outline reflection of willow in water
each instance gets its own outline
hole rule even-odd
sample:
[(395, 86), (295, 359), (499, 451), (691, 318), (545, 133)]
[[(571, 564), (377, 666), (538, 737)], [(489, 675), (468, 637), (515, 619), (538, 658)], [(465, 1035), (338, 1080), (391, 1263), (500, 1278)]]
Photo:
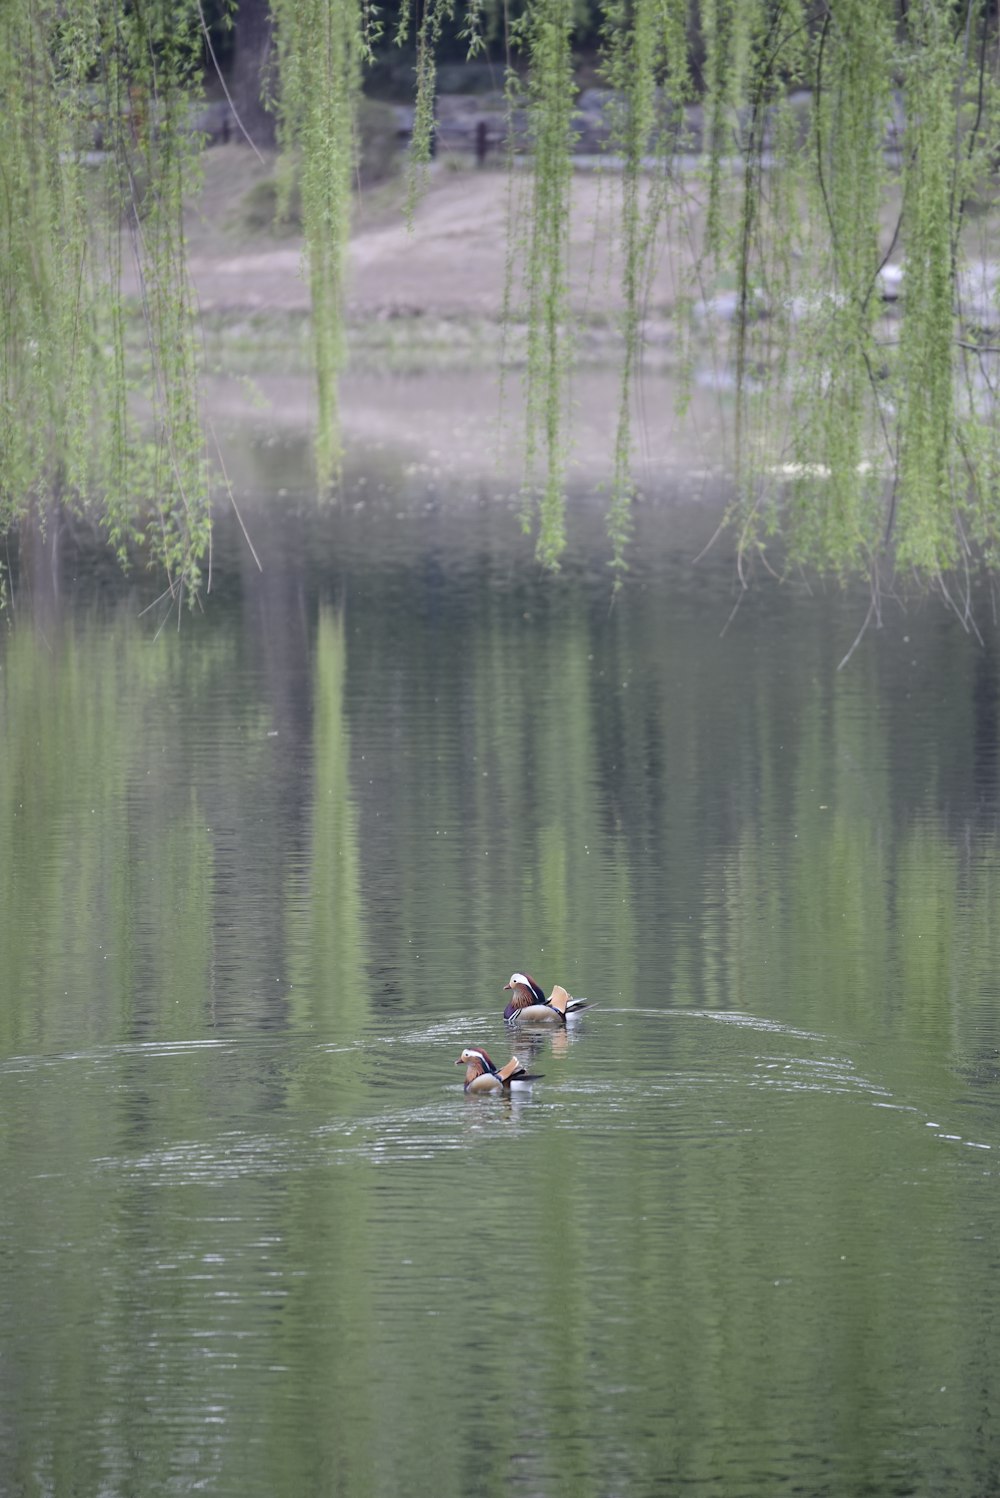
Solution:
[(319, 613), (315, 646), (313, 736), (313, 800), (307, 861), (301, 876), (307, 888), (293, 891), (288, 904), (289, 974), (294, 985), (290, 1006), (296, 1022), (310, 1020), (342, 1041), (353, 1037), (368, 1014), (364, 931), (360, 884), (358, 816), (349, 781), (350, 740), (344, 705), (346, 646), (342, 618), (324, 606)]
[[(484, 846), (500, 851), (480, 885), (484, 908), (474, 919), (485, 943), (496, 938), (496, 910), (505, 910), (503, 978), (519, 964), (539, 966), (536, 976), (547, 991), (557, 981), (579, 994), (588, 978), (587, 951), (579, 951), (577, 937), (582, 930), (614, 956), (609, 964), (623, 983), (629, 980), (636, 944), (634, 894), (618, 808), (601, 800), (600, 783), (602, 705), (596, 696), (591, 634), (581, 604), (574, 599), (545, 623), (547, 627), (524, 630), (506, 620), (501, 648), (495, 630), (485, 630), (476, 645), (469, 691), (475, 706), (476, 763), (484, 768), (474, 783), (474, 814)], [(514, 838), (505, 834), (508, 825), (518, 829)]]
[(3, 652), (0, 775), (0, 830), (6, 855), (0, 862), (0, 949), (4, 954), (5, 1003), (0, 1008), (0, 1040), (5, 1051), (43, 1043), (48, 1035), (78, 1035), (77, 995), (89, 991), (103, 996), (86, 1029), (89, 1040), (121, 1040), (153, 1023), (171, 1035), (201, 1023), (211, 977), (213, 848), (203, 797), (192, 776), (166, 767), (163, 754), (179, 692), (211, 689), (215, 675), (228, 669), (227, 635), (203, 644), (202, 673), (195, 686), (179, 682), (185, 654), (175, 638), (151, 644), (139, 630), (112, 635), (96, 625), (74, 630), (55, 621), (48, 637), (27, 627), (11, 632)]
[[(273, 1363), (288, 1370), (285, 1407), (260, 1411), (264, 1424), (274, 1423), (263, 1444), (273, 1465), (269, 1489), (281, 1492), (289, 1472), (312, 1473), (314, 1484), (340, 1491), (375, 1491), (372, 1473), (375, 1445), (374, 1380), (369, 1362), (376, 1335), (370, 1268), (373, 1167), (369, 1162), (351, 1161), (332, 1167), (326, 1162), (287, 1177), (282, 1260), (288, 1266), (287, 1295), (274, 1328)], [(341, 1045), (357, 1039), (369, 1014), (357, 812), (349, 781), (350, 738), (345, 713), (346, 640), (341, 616), (324, 606), (318, 617), (313, 670), (313, 789), (307, 853), (302, 870), (286, 876), (301, 883), (286, 902), (291, 1019), (295, 1025), (311, 1027), (324, 1040)], [(320, 1118), (353, 1114), (366, 1088), (361, 1070), (323, 1053), (291, 1078), (288, 1099), (294, 1108)]]
[[(947, 787), (962, 784), (943, 756), (918, 743), (909, 757), (888, 742), (884, 718), (861, 711), (850, 686), (808, 698), (800, 714), (797, 743), (777, 742), (765, 723), (758, 731), (757, 801), (743, 805), (734, 838), (719, 850), (718, 867), (706, 866), (703, 879), (717, 897), (705, 899), (695, 938), (702, 953), (690, 962), (689, 992), (697, 1003), (779, 1017), (794, 1012), (800, 1022), (847, 1031), (858, 1039), (918, 1029), (925, 1044), (948, 1057), (966, 1031), (972, 1051), (981, 1048), (983, 1015), (975, 1012), (1000, 963), (1000, 932), (995, 917), (1000, 889), (995, 816), (975, 816), (945, 801)], [(893, 813), (906, 776), (927, 786), (924, 801), (904, 818)], [(905, 999), (905, 1012), (886, 1013), (884, 996), (898, 991)], [(990, 1016), (990, 1043), (1000, 1039), (1000, 1025)]]

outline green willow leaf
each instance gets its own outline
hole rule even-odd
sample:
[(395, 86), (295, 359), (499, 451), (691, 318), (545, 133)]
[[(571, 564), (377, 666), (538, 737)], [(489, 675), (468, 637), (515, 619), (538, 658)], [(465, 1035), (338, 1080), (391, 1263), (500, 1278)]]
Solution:
[[(568, 268), (578, 80), (575, 27), (598, 35), (620, 209), (619, 385), (608, 518), (612, 565), (619, 578), (627, 562), (634, 492), (632, 416), (653, 265), (698, 237), (692, 272), (671, 307), (681, 367), (692, 379), (700, 358), (733, 379), (734, 509), (743, 572), (755, 557), (878, 581), (894, 565), (933, 587), (980, 560), (992, 571), (1000, 560), (1000, 451), (995, 307), (969, 281), (996, 282), (993, 186), (1000, 137), (999, 36), (986, 0), (724, 0), (602, 0), (593, 14), (577, 0), (527, 0), (515, 13), (489, 0), (434, 0), (386, 19), (372, 0), (271, 0), (275, 48), (274, 97), (286, 184), (301, 187), (317, 393), (316, 467), (320, 491), (334, 485), (342, 458), (337, 393), (344, 366), (344, 274), (357, 160), (357, 100), (382, 29), (417, 46), (410, 202), (432, 158), (437, 54), (455, 29), (478, 54), (502, 25), (506, 43), (511, 164), (531, 198), (525, 224), (510, 230), (523, 249), (526, 310), (525, 526), (536, 527), (538, 561), (554, 569), (566, 546), (567, 405), (575, 348)], [(210, 542), (210, 475), (200, 419), (198, 322), (187, 271), (182, 208), (198, 175), (199, 143), (189, 123), (203, 84), (205, 14), (198, 0), (6, 0), (0, 11), (0, 521), (7, 528), (56, 504), (93, 508), (124, 565), (139, 555), (163, 568), (176, 598), (197, 595)], [(688, 312), (727, 295), (732, 309), (726, 350)], [(883, 299), (887, 266), (902, 288), (892, 308)]]

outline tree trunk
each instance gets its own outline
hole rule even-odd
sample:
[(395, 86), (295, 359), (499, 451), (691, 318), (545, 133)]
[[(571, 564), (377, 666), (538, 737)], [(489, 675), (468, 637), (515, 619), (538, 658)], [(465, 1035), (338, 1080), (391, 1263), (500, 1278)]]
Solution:
[(272, 22), (268, 0), (239, 0), (235, 21), (234, 42), (234, 57), (230, 81), (230, 93), (238, 117), (237, 138), (249, 137), (256, 147), (265, 149), (275, 144), (275, 116), (264, 107), (261, 97), (269, 92), (272, 65)]

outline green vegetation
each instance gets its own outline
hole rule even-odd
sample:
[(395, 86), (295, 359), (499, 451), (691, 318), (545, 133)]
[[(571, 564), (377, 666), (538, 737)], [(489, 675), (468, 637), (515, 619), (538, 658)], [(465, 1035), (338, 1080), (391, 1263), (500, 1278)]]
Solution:
[[(202, 73), (197, 4), (178, 3), (124, 7), (95, 4), (5, 5), (0, 23), (0, 90), (5, 102), (0, 121), (0, 204), (4, 241), (0, 327), (0, 523), (6, 528), (53, 497), (81, 501), (98, 496), (109, 538), (124, 562), (132, 545), (145, 546), (166, 569), (172, 587), (197, 593), (209, 540), (208, 478), (198, 411), (195, 333), (181, 221), (182, 204), (197, 168), (196, 142), (187, 127), (189, 101)], [(126, 312), (122, 292), (126, 253), (135, 265), (145, 353), (138, 370), (126, 356)], [(85, 148), (97, 134), (105, 150), (96, 169)]]
[[(338, 381), (343, 362), (342, 311), (344, 257), (349, 230), (351, 197), (355, 164), (355, 107), (360, 88), (360, 65), (364, 39), (361, 6), (348, 0), (275, 0), (273, 7), (278, 43), (278, 69), (281, 86), (279, 137), (289, 162), (298, 150), (303, 227), (308, 249), (318, 407), (316, 453), (319, 488), (327, 488), (335, 478), (340, 458), (337, 407)], [(287, 174), (289, 196), (293, 177)]]
[[(722, 285), (735, 289), (729, 355), (735, 374), (736, 522), (744, 571), (780, 539), (783, 562), (872, 579), (874, 599), (894, 565), (960, 602), (953, 579), (1000, 556), (1000, 456), (997, 448), (992, 294), (964, 308), (965, 266), (984, 266), (998, 145), (997, 23), (985, 0), (816, 0), (706, 0), (692, 13), (684, 0), (606, 0), (592, 11), (563, 0), (535, 0), (502, 16), (496, 5), (435, 0), (413, 18), (405, 7), (384, 15), (364, 0), (272, 0), (273, 63), (260, 79), (286, 161), (277, 206), (300, 214), (307, 247), (318, 407), (316, 466), (320, 490), (335, 484), (340, 460), (337, 389), (343, 363), (343, 268), (359, 149), (358, 111), (365, 68), (377, 66), (390, 42), (414, 47), (416, 100), (410, 204), (433, 150), (436, 64), (461, 42), (474, 57), (503, 38), (511, 127), (523, 115), (533, 167), (526, 224), (511, 227), (523, 247), (526, 314), (526, 525), (538, 525), (538, 558), (554, 568), (564, 547), (565, 418), (573, 346), (566, 262), (580, 39), (598, 47), (586, 66), (610, 90), (610, 149), (621, 171), (621, 389), (608, 520), (614, 568), (626, 565), (633, 492), (631, 410), (639, 370), (650, 267), (699, 223), (694, 279), (675, 309), (682, 338), (693, 338), (684, 308)], [(165, 568), (172, 592), (196, 596), (209, 543), (211, 468), (197, 415), (199, 347), (180, 211), (199, 169), (191, 110), (203, 87), (207, 37), (224, 37), (229, 13), (185, 0), (9, 0), (0, 23), (3, 254), (0, 311), (0, 526), (51, 503), (94, 504), (123, 563), (137, 549)], [(894, 321), (886, 319), (882, 276), (890, 259), (902, 265), (902, 294)], [(262, 4), (245, 0), (235, 11), (236, 56), (242, 28), (259, 27)], [(136, 308), (145, 334), (138, 362), (126, 335)]]

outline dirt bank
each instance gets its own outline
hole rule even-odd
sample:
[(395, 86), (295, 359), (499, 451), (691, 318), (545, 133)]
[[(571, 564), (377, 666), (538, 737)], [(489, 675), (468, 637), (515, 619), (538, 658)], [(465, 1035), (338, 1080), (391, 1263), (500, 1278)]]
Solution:
[[(351, 361), (342, 389), (342, 418), (347, 443), (398, 447), (427, 467), (519, 477), (522, 451), (521, 393), (517, 371), (501, 386), (504, 299), (508, 276), (508, 222), (524, 223), (530, 180), (519, 176), (511, 186), (501, 170), (458, 169), (442, 164), (433, 169), (408, 227), (401, 182), (362, 197), (349, 253), (347, 304)], [(301, 238), (245, 226), (245, 206), (272, 170), (238, 145), (207, 152), (205, 190), (189, 223), (190, 271), (210, 336), (209, 409), (231, 429), (242, 420), (288, 428), (310, 423), (314, 405), (308, 367), (308, 290), (304, 279)], [(581, 172), (574, 181), (570, 252), (570, 301), (581, 323), (583, 358), (573, 383), (570, 472), (600, 482), (608, 476), (617, 411), (619, 260), (615, 233), (618, 185), (614, 178)], [(677, 389), (667, 359), (660, 358), (645, 378), (637, 402), (637, 450), (642, 481), (653, 483), (668, 470), (720, 471), (718, 396), (698, 389), (683, 422), (675, 417)], [(659, 264), (648, 291), (649, 330), (654, 340), (678, 291), (676, 271), (690, 267), (689, 257), (681, 253)], [(518, 268), (515, 263), (511, 345), (517, 353)]]
[[(503, 308), (508, 252), (508, 215), (516, 227), (526, 222), (530, 179), (519, 174), (510, 185), (504, 172), (494, 169), (465, 169), (446, 163), (434, 164), (409, 226), (405, 218), (405, 185), (400, 182), (371, 191), (360, 197), (349, 257), (348, 312), (353, 321), (404, 315), (499, 319)], [(229, 145), (205, 153), (205, 187), (189, 222), (192, 275), (205, 311), (308, 310), (308, 295), (301, 273), (301, 239), (277, 236), (270, 230), (248, 231), (245, 217), (247, 196), (273, 173), (271, 163), (259, 163), (247, 148)], [(619, 185), (615, 176), (586, 172), (575, 176), (570, 231), (571, 299), (575, 312), (591, 319), (609, 320), (620, 305), (620, 260), (615, 247)], [(677, 295), (676, 272), (690, 269), (690, 258), (680, 241), (658, 266), (649, 288), (649, 315), (669, 306)]]

